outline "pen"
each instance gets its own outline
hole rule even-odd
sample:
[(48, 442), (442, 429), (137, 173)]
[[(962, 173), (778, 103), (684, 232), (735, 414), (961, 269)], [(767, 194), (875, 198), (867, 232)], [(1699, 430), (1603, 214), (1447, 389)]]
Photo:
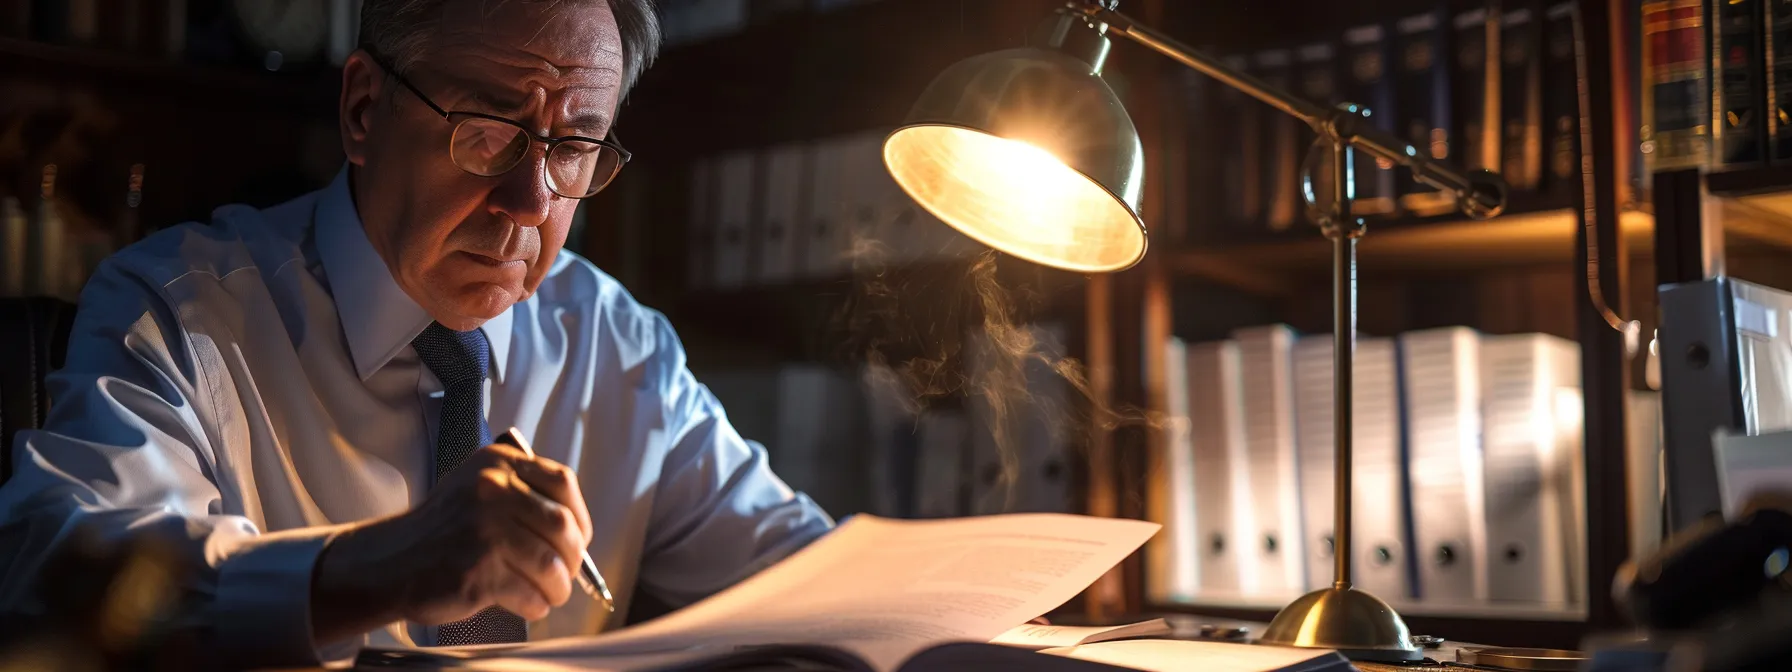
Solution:
[[(577, 576), (577, 582), (582, 590), (593, 599), (599, 601), (608, 612), (614, 612), (613, 598), (604, 579), (587, 551), (581, 550), (581, 561)], [(517, 428), (513, 427), (496, 438), (496, 442), (514, 447), (522, 451), (531, 458), (535, 458), (535, 453)], [(548, 499), (538, 493), (534, 493), (539, 498)]]

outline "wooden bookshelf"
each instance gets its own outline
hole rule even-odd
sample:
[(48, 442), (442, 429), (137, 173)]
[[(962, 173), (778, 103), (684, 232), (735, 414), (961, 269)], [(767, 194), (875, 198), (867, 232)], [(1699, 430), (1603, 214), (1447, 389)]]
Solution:
[(322, 64), (298, 71), (282, 72), (190, 63), (171, 57), (56, 44), (12, 38), (0, 38), (0, 62), (19, 73), (37, 78), (103, 83), (109, 92), (179, 98), (196, 107), (223, 105), (234, 107), (246, 105), (281, 108), (288, 113), (334, 116), (340, 87), (341, 69)]

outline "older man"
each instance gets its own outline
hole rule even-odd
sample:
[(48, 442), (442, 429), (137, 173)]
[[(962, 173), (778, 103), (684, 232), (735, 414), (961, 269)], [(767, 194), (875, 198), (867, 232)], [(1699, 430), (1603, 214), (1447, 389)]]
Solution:
[[(177, 226), (130, 247), (104, 263), (84, 291), (66, 368), (52, 377), (54, 408), (45, 430), (20, 436), (16, 474), (0, 493), (0, 609), (27, 614), (43, 611), (37, 576), (77, 528), (174, 540), (192, 571), (185, 591), (193, 621), (223, 665), (283, 665), (329, 658), (371, 636), (421, 644), (497, 642), (594, 631), (617, 618), (571, 590), (571, 574), (587, 549), (625, 605), (641, 592), (673, 607), (700, 599), (778, 560), (830, 529), (827, 515), (768, 471), (764, 450), (736, 434), (713, 396), (692, 377), (672, 328), (587, 261), (561, 251), (578, 200), (598, 194), (629, 158), (611, 132), (621, 97), (657, 51), (658, 31), (650, 0), (365, 0), (361, 48), (344, 65), (339, 125), (348, 165), (328, 188), (265, 210), (223, 207), (210, 225)], [(492, 443), (493, 433), (515, 426), (533, 441), (538, 457)]]

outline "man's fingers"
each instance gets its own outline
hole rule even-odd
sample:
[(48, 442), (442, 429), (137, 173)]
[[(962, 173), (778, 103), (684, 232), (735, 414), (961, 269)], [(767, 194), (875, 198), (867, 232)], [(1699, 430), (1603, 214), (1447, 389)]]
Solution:
[[(518, 538), (512, 540), (512, 545), (543, 544), (559, 558), (565, 567), (577, 567), (581, 560), (585, 539), (568, 508), (529, 489), (529, 485), (519, 482), (514, 484), (518, 490), (510, 502), (513, 513), (514, 524), (510, 528)], [(540, 564), (545, 566), (547, 558), (542, 558)]]
[(582, 546), (589, 543), (592, 535), (592, 528), (588, 511), (575, 473), (570, 468), (548, 459), (538, 458), (516, 462), (515, 467), (520, 478), (536, 491), (566, 507), (572, 515), (583, 538)]
[(494, 573), (493, 584), (490, 588), (496, 605), (527, 620), (537, 620), (545, 617), (550, 609), (550, 601), (541, 588), (530, 575), (509, 558), (501, 559), (500, 571)]

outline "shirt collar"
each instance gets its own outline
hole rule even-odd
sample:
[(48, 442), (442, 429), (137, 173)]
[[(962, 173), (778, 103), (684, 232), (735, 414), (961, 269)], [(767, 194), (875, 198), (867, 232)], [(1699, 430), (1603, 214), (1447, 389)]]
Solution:
[[(317, 247), (357, 373), (363, 382), (400, 352), (433, 320), (394, 280), (387, 265), (370, 244), (349, 186), (349, 169), (345, 166), (322, 192), (314, 217)], [(502, 383), (505, 371), (512, 325), (511, 309), (481, 325), (491, 346), (495, 380)]]

